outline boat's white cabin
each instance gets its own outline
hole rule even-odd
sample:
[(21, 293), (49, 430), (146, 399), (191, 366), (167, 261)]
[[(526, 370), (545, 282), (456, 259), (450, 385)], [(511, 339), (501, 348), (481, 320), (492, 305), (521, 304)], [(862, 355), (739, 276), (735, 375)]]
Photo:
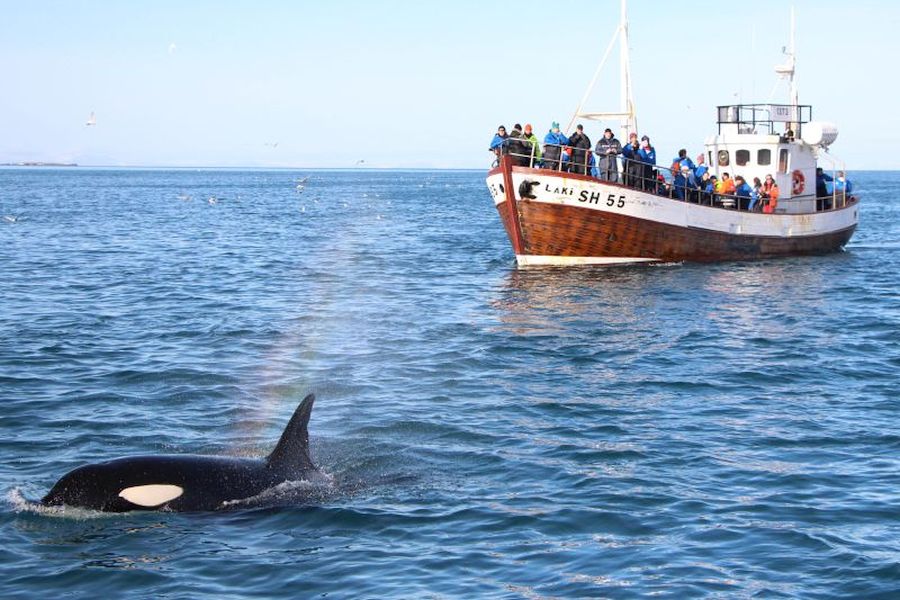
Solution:
[(819, 153), (835, 140), (838, 132), (832, 124), (811, 122), (811, 106), (766, 104), (762, 105), (735, 105), (718, 107), (718, 134), (709, 137), (705, 143), (705, 157), (711, 173), (721, 179), (723, 173), (727, 173), (733, 178), (740, 174), (752, 187), (755, 176), (764, 182), (766, 175), (772, 174), (779, 188), (779, 202), (776, 212), (785, 213), (815, 212), (816, 208), (816, 170)]

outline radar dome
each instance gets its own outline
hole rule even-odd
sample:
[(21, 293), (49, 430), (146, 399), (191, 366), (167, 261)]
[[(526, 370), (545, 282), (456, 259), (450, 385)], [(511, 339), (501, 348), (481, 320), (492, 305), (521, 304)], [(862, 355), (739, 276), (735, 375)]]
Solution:
[(838, 135), (838, 129), (833, 123), (823, 122), (810, 122), (803, 125), (802, 134), (802, 140), (808, 145), (826, 148), (834, 142)]

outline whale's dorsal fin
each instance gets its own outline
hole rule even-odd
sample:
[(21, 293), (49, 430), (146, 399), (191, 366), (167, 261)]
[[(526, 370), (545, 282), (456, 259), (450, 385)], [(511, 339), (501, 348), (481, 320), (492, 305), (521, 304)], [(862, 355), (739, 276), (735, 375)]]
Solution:
[(280, 469), (290, 473), (315, 469), (309, 455), (308, 423), (315, 398), (314, 394), (309, 394), (298, 406), (275, 448), (267, 458), (267, 463), (269, 467)]

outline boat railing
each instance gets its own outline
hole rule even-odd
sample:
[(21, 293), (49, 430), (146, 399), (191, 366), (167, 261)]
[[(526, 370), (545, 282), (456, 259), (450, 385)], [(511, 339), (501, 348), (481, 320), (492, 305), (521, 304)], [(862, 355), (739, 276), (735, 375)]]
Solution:
[[(598, 180), (622, 185), (678, 201), (746, 212), (762, 212), (769, 201), (766, 196), (753, 197), (734, 193), (726, 194), (704, 190), (708, 182), (698, 181), (694, 173), (676, 172), (669, 168), (644, 163), (640, 160), (628, 159), (618, 155), (614, 169), (601, 170), (599, 161), (590, 149), (573, 149), (567, 145), (545, 144), (541, 160), (537, 160), (537, 154), (529, 142), (521, 139), (525, 152), (517, 151), (505, 143), (501, 152), (510, 156), (514, 165), (589, 176)], [(817, 211), (842, 208), (855, 201), (854, 197), (842, 190), (834, 189), (832, 194), (817, 199)]]

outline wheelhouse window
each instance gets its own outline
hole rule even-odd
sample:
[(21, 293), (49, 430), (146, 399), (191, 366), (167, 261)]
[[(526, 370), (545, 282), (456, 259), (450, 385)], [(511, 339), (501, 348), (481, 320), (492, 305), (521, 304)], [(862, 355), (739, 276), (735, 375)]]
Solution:
[(718, 161), (718, 166), (722, 167), (729, 166), (730, 162), (730, 156), (728, 150), (719, 150), (717, 155)]
[(786, 173), (788, 169), (788, 156), (789, 154), (788, 149), (780, 149), (779, 154), (778, 173)]
[(741, 166), (745, 166), (749, 163), (750, 159), (750, 152), (747, 150), (737, 150), (735, 155), (736, 165)]
[(757, 155), (757, 164), (761, 166), (767, 166), (771, 164), (771, 149), (759, 149)]

